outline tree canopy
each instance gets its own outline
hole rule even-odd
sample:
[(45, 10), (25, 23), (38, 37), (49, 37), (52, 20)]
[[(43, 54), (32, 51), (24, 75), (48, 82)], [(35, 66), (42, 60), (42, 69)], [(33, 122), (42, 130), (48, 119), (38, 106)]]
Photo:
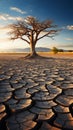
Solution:
[(55, 28), (58, 26), (54, 25), (53, 26), (53, 21), (51, 20), (46, 20), (42, 21), (42, 22), (37, 19), (37, 18), (30, 16), (26, 18), (25, 18), (21, 21), (16, 21), (18, 22), (10, 25), (9, 25), (11, 29), (11, 32), (10, 30), (9, 35), (11, 35), (11, 38), (9, 39), (13, 40), (18, 39), (18, 38), (25, 41), (26, 42), (30, 45), (31, 52), (31, 56), (35, 56), (36, 54), (35, 50), (35, 46), (37, 42), (38, 41), (43, 38), (47, 36), (48, 37), (52, 38), (57, 34), (59, 30)]

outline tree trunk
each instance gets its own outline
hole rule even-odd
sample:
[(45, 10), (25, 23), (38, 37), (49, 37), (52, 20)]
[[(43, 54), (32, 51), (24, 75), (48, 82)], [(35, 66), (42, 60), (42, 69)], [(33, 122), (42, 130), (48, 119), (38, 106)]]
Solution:
[(30, 44), (30, 53), (31, 51), (30, 56), (33, 57), (37, 56), (37, 54), (35, 50), (35, 45), (37, 44), (33, 43), (35, 44), (31, 43)]
[(33, 59), (40, 58), (44, 58), (46, 57), (42, 57), (36, 53), (35, 48), (36, 43), (33, 44), (32, 42), (30, 45), (30, 55), (29, 53), (26, 57), (25, 55), (25, 58), (30, 59), (30, 58)]

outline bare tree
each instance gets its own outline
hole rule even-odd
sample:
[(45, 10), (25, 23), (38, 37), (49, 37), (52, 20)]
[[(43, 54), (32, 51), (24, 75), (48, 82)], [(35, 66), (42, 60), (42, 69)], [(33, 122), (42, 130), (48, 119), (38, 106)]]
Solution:
[(35, 17), (29, 16), (31, 17), (28, 17), (24, 19), (22, 20), (24, 21), (17, 21), (17, 22), (16, 24), (12, 24), (10, 25), (11, 31), (10, 30), (9, 35), (11, 35), (11, 38), (9, 39), (14, 40), (19, 38), (20, 39), (21, 39), (29, 44), (31, 50), (30, 57), (34, 57), (37, 56), (35, 49), (35, 48), (37, 41), (38, 41), (43, 38), (47, 36), (53, 38), (54, 36), (58, 31), (56, 28), (56, 25), (51, 24), (54, 23), (50, 20), (46, 20), (41, 22), (37, 19)]

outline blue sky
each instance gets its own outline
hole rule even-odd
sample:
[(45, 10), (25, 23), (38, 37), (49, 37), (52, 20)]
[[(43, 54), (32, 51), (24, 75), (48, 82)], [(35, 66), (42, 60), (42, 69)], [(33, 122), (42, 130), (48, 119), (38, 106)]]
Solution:
[(24, 48), (29, 46), (22, 41), (20, 40), (13, 41), (9, 41), (7, 34), (7, 33), (9, 30), (9, 28), (7, 28), (7, 25), (16, 21), (17, 20), (15, 19), (20, 20), (24, 17), (24, 18), (28, 16), (34, 16), (38, 18), (40, 20), (50, 19), (54, 21), (54, 24), (57, 24), (59, 28), (60, 28), (64, 29), (56, 36), (54, 40), (47, 38), (45, 38), (41, 40), (37, 43), (37, 46), (46, 47), (50, 47), (51, 49), (54, 45), (55, 46), (59, 48), (69, 49), (73, 49), (73, 0), (0, 0), (0, 50), (2, 50), (14, 48)]

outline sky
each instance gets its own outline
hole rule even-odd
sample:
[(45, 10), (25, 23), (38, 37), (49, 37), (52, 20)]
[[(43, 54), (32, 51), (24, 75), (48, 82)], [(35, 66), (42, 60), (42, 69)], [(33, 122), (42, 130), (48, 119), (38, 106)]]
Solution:
[(9, 50), (12, 49), (18, 48), (22, 49), (28, 47), (29, 47), (28, 44), (23, 41), (19, 39), (14, 41), (11, 41), (9, 38), (8, 32), (10, 31), (10, 28), (8, 28), (8, 25), (16, 22), (16, 20), (22, 20), (22, 18), (26, 18), (28, 16), (33, 16), (37, 18), (41, 21), (44, 20), (49, 19), (53, 20), (54, 24), (58, 25), (58, 28), (63, 30), (56, 36), (55, 37), (53, 41), (51, 38), (46, 38), (42, 39), (38, 42), (36, 46), (39, 47), (46, 47), (51, 48), (55, 46), (56, 47), (61, 49), (72, 50), (73, 50), (73, 0), (0, 0), (0, 52), (4, 52), (9, 49)]

